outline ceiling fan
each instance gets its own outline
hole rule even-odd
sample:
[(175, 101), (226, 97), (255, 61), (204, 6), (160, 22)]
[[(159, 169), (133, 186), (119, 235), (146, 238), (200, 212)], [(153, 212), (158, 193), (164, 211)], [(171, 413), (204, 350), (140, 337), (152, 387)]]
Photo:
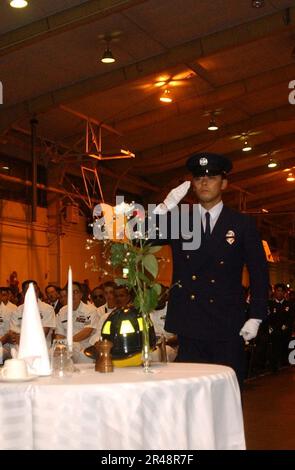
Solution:
[(182, 85), (186, 83), (189, 80), (196, 76), (196, 73), (192, 71), (187, 71), (171, 76), (166, 77), (164, 76), (159, 78), (154, 84), (155, 87), (172, 86), (172, 87)]
[(229, 137), (231, 141), (232, 140), (238, 139), (244, 141), (248, 139), (253, 136), (258, 135), (262, 133), (262, 131), (246, 131), (248, 132), (243, 132), (240, 134), (239, 134)]
[(275, 156), (278, 152), (279, 153), (283, 151), (283, 149), (279, 149), (275, 150), (269, 151), (265, 153), (259, 155), (259, 157), (267, 157), (271, 158)]
[(160, 88), (165, 88), (170, 87), (172, 88), (185, 85), (190, 79), (194, 78), (197, 74), (193, 71), (189, 70), (184, 71), (174, 75), (164, 74), (158, 77), (155, 81), (138, 85), (134, 88), (145, 90), (150, 90)]
[(218, 109), (207, 110), (206, 109), (202, 115), (204, 117), (209, 117), (207, 116), (213, 117), (211, 116), (216, 116), (222, 113), (223, 109), (222, 108), (218, 108)]

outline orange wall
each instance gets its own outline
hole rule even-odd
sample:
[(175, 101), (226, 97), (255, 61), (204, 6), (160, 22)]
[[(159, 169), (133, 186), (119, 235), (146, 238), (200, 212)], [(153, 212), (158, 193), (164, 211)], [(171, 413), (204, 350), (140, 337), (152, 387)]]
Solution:
[[(60, 285), (65, 285), (69, 263), (73, 267), (73, 278), (80, 281), (88, 278), (93, 288), (100, 281), (97, 273), (85, 269), (85, 263), (88, 258), (88, 253), (85, 248), (86, 240), (89, 236), (86, 232), (86, 220), (80, 216), (78, 224), (63, 223), (60, 236), (60, 253), (50, 254), (49, 232), (57, 232), (56, 228), (48, 224), (47, 208), (37, 208), (37, 223), (30, 223), (30, 207), (17, 202), (1, 200), (0, 205), (0, 285), (7, 285), (7, 280), (12, 271), (17, 271), (20, 283), (24, 280), (30, 278), (37, 280), (42, 290), (50, 282), (58, 282), (56, 272), (56, 265), (60, 264), (59, 274)], [(59, 255), (60, 263), (56, 260)]]
[(46, 284), (46, 279), (48, 268), (48, 248), (47, 231), (48, 227), (45, 209), (39, 208), (37, 212), (38, 222), (31, 224), (26, 222), (29, 218), (29, 208), (25, 205), (9, 201), (2, 200), (0, 203), (0, 284), (5, 286), (10, 273), (15, 270), (18, 274), (18, 278), (20, 282), (29, 278), (34, 278), (39, 280), (42, 285)]
[(172, 258), (172, 254), (170, 246), (163, 246), (161, 250), (157, 253), (157, 257), (159, 262), (159, 265), (158, 282), (164, 285), (169, 287), (170, 286), (172, 281), (173, 267)]

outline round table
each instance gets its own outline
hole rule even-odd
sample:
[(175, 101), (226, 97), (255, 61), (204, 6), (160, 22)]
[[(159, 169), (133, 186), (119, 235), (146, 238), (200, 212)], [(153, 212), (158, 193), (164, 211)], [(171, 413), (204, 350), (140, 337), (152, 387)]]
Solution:
[(0, 381), (0, 449), (46, 449), (163, 450), (245, 449), (244, 429), (239, 387), (234, 371), (228, 367), (218, 365), (183, 363), (153, 364), (153, 373), (145, 374), (141, 368), (122, 368), (106, 374), (95, 372), (93, 364), (78, 365), (80, 372), (67, 379), (61, 379), (49, 377), (38, 378), (30, 382), (13, 383)]

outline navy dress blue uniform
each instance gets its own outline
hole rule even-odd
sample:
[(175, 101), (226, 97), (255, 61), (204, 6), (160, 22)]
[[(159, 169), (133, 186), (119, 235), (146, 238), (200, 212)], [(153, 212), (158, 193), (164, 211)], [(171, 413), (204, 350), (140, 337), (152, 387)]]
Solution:
[[(244, 374), (244, 341), (239, 333), (246, 319), (244, 294), (242, 284), (242, 273), (244, 264), (249, 269), (251, 300), (248, 313), (249, 318), (264, 319), (267, 312), (268, 286), (268, 268), (263, 246), (253, 218), (224, 206), (209, 237), (197, 250), (189, 251), (183, 249), (183, 240), (166, 239), (160, 242), (171, 244), (173, 256), (173, 283), (180, 283), (171, 290), (168, 304), (165, 329), (178, 335), (179, 345), (179, 354), (177, 360), (181, 362), (204, 362), (228, 365), (235, 370), (241, 386)], [(228, 168), (228, 160), (214, 154), (206, 154), (204, 168), (199, 172), (203, 175), (215, 173), (221, 174), (220, 164), (222, 168)], [(198, 165), (200, 159), (198, 154), (195, 159)], [(198, 169), (193, 174), (198, 174)]]
[(288, 361), (289, 349), (288, 350), (289, 343), (292, 337), (292, 327), (294, 315), (293, 309), (288, 300), (284, 299), (281, 301), (277, 301), (274, 299), (269, 301), (269, 313), (265, 322), (268, 328), (269, 336), (272, 347), (270, 360), (272, 371), (275, 372), (283, 365), (288, 365)]

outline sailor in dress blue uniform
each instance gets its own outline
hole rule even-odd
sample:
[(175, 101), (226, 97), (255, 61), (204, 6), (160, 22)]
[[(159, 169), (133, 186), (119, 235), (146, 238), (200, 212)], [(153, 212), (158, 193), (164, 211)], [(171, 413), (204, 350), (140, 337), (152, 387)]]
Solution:
[[(224, 206), (222, 200), (222, 193), (227, 186), (227, 175), (232, 167), (230, 160), (221, 155), (210, 153), (202, 153), (189, 156), (187, 166), (192, 174), (192, 187), (198, 200), (202, 224), (202, 235), (200, 248), (191, 251), (183, 249), (183, 239), (171, 239), (161, 240), (162, 244), (167, 243), (171, 245), (173, 256), (173, 283), (177, 283), (182, 287), (174, 287), (170, 293), (165, 326), (167, 331), (177, 334), (179, 343), (178, 362), (193, 362), (212, 363), (228, 365), (234, 369), (241, 387), (244, 375), (244, 340), (250, 340), (256, 336), (260, 322), (266, 317), (268, 294), (268, 268), (263, 246), (253, 218)], [(247, 321), (246, 321), (242, 283), (242, 272), (245, 264), (249, 272), (251, 299)], [(186, 191), (172, 191), (160, 206), (172, 209), (186, 193), (189, 185), (182, 184)]]

